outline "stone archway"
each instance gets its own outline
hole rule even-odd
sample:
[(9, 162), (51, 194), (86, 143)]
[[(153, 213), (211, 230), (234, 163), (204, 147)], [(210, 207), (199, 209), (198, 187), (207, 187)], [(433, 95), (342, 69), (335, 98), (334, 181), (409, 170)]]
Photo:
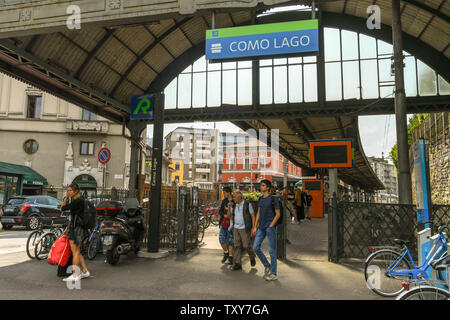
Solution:
[(77, 183), (81, 190), (81, 194), (87, 198), (90, 198), (95, 197), (96, 192), (97, 188), (97, 183), (96, 179), (92, 176), (88, 174), (83, 174), (75, 177), (75, 179), (71, 182), (73, 183)]

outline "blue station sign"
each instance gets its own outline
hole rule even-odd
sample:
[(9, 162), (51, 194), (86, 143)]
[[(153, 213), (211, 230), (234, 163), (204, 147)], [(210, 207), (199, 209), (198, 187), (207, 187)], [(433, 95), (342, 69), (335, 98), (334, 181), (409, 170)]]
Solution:
[(308, 53), (315, 54), (318, 50), (318, 19), (308, 20), (257, 25), (239, 27), (216, 29), (206, 31), (206, 46), (205, 51), (207, 60), (224, 60), (260, 56), (294, 55)]
[(144, 95), (131, 95), (131, 109), (130, 118), (131, 120), (142, 119), (153, 119), (153, 112), (155, 100), (155, 94), (148, 94)]

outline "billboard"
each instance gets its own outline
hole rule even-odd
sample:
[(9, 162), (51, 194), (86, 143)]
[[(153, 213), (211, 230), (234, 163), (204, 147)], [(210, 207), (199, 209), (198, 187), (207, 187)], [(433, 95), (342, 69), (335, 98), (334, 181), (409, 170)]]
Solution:
[(349, 168), (353, 167), (353, 158), (352, 139), (343, 139), (339, 140), (313, 140), (309, 141), (310, 168)]
[(207, 60), (216, 60), (220, 61), (255, 57), (262, 56), (280, 56), (298, 55), (307, 53), (314, 54), (318, 51), (318, 19), (308, 20), (268, 24), (216, 29), (206, 31), (206, 46), (205, 51)]

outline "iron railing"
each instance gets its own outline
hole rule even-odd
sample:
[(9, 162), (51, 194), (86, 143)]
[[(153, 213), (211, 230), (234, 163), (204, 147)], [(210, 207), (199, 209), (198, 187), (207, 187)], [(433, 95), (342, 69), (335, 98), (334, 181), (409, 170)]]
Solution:
[[(375, 247), (392, 246), (396, 246), (393, 240), (395, 238), (409, 241), (408, 247), (415, 260), (418, 256), (417, 239), (417, 233), (424, 228), (424, 224), (418, 224), (415, 205), (350, 202), (346, 202), (342, 201), (337, 203), (337, 220), (335, 241), (337, 241), (337, 257), (332, 257), (332, 260), (338, 260), (342, 258), (365, 258), (371, 253), (370, 248)], [(437, 227), (443, 223), (450, 227), (450, 205), (433, 205), (432, 220), (432, 233), (437, 233)], [(329, 233), (333, 233), (332, 229)]]

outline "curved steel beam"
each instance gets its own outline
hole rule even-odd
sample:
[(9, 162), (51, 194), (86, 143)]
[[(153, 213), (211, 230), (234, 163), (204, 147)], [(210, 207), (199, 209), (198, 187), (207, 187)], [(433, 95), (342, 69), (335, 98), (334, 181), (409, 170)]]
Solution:
[[(404, 50), (408, 52), (428, 65), (446, 80), (450, 84), (450, 60), (443, 54), (422, 41), (415, 38), (403, 32), (403, 42)], [(382, 24), (381, 29), (369, 30), (366, 25), (366, 20), (358, 17), (343, 14), (324, 12), (322, 14), (324, 27), (339, 28), (367, 35), (386, 42), (392, 44), (392, 29), (389, 25)], [(185, 52), (163, 70), (152, 82), (146, 92), (156, 92), (161, 91), (180, 73), (204, 55), (205, 41), (195, 46)], [(264, 23), (268, 23), (284, 21), (291, 21), (310, 18), (310, 13), (290, 11), (292, 12), (283, 12), (265, 16), (258, 18), (259, 22)], [(249, 21), (239, 25), (246, 25), (250, 23)]]
[(435, 9), (431, 7), (424, 3), (414, 0), (400, 0), (406, 4), (414, 6), (422, 10), (426, 11), (434, 16), (435, 16), (443, 20), (449, 24), (450, 24), (450, 19), (447, 15), (440, 11), (443, 5), (447, 0), (443, 0), (437, 9)]
[(182, 26), (186, 23), (192, 19), (190, 18), (184, 18), (176, 23), (159, 37), (154, 40), (150, 45), (145, 48), (127, 69), (118, 81), (112, 90), (109, 95), (114, 98), (114, 95), (122, 83), (141, 60), (143, 60), (148, 53), (156, 46), (162, 42), (165, 39), (173, 32)]

